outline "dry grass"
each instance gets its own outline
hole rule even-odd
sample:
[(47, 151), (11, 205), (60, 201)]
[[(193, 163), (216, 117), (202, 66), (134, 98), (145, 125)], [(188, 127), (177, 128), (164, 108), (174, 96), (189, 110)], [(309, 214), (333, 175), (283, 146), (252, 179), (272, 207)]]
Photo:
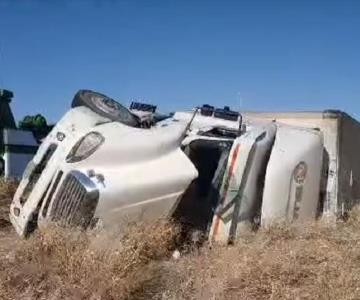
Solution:
[(6, 181), (2, 178), (0, 178), (0, 228), (8, 227), (10, 225), (9, 218), (9, 207), (13, 196), (16, 190), (18, 184), (14, 181)]
[(5, 272), (0, 272), (0, 297), (7, 299), (51, 299), (111, 299), (147, 299), (160, 293), (157, 286), (151, 286), (153, 278), (162, 274), (152, 274), (156, 269), (161, 268), (161, 260), (165, 259), (171, 255), (173, 239), (176, 234), (176, 227), (164, 221), (158, 221), (152, 224), (143, 224), (130, 226), (125, 234), (119, 235), (115, 233), (85, 233), (78, 230), (72, 230), (61, 228), (55, 225), (42, 229), (29, 239), (23, 243), (13, 255), (1, 260), (0, 267)]
[(198, 251), (185, 255), (178, 260), (169, 259), (178, 232), (174, 226), (166, 222), (159, 221), (151, 225), (139, 225), (130, 227), (125, 235), (121, 237), (115, 234), (86, 233), (51, 227), (39, 232), (29, 240), (24, 242), (13, 255), (2, 258), (0, 264), (0, 297), (7, 299), (253, 299), (360, 299), (360, 215), (356, 210), (347, 223), (338, 223), (335, 228), (319, 223), (301, 227), (275, 228), (245, 235), (235, 246), (210, 248), (205, 246)]
[(274, 228), (246, 236), (233, 247), (219, 247), (211, 249), (203, 249), (201, 254), (189, 258), (180, 263), (182, 268), (191, 268), (193, 276), (193, 291), (190, 295), (196, 299), (360, 299), (360, 215), (355, 211), (347, 224), (337, 224), (336, 228), (332, 228), (325, 224), (318, 223), (299, 228)]
[(357, 209), (352, 212), (348, 221), (330, 225), (320, 222), (299, 226), (275, 227), (255, 233), (247, 233), (233, 246), (226, 247), (216, 246), (211, 248), (206, 245), (175, 260), (170, 257), (179, 233), (178, 227), (166, 221), (158, 221), (151, 224), (140, 224), (129, 226), (124, 234), (97, 232), (85, 232), (60, 228), (54, 225), (38, 231), (28, 240), (12, 244), (17, 238), (13, 232), (1, 237), (0, 244), (10, 244), (5, 253), (0, 251), (0, 299), (172, 299), (360, 299), (360, 211)]

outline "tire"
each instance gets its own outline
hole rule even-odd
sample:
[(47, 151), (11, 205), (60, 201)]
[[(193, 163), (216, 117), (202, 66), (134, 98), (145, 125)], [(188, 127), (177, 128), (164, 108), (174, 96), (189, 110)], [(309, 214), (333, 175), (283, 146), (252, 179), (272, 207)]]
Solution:
[(81, 106), (84, 106), (90, 109), (94, 112), (113, 121), (122, 123), (129, 126), (134, 127), (138, 127), (139, 123), (138, 118), (132, 114), (129, 110), (113, 99), (103, 94), (94, 91), (88, 90), (79, 90), (75, 95), (73, 99), (71, 107), (73, 108)]

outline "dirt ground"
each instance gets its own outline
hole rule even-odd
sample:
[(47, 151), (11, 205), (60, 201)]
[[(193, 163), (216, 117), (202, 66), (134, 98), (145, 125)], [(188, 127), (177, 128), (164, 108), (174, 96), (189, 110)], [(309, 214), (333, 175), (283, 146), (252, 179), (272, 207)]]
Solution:
[(320, 222), (298, 226), (275, 227), (255, 233), (251, 232), (244, 234), (236, 245), (227, 247), (206, 245), (199, 249), (193, 248), (182, 252), (179, 259), (172, 258), (172, 254), (176, 247), (179, 234), (178, 227), (166, 221), (158, 221), (151, 224), (130, 225), (121, 236), (118, 232), (84, 232), (51, 226), (45, 229), (39, 230), (28, 240), (20, 240), (13, 231), (8, 221), (7, 212), (10, 201), (11, 189), (1, 193), (0, 210), (0, 299), (131, 299), (305, 299), (360, 299), (360, 213), (358, 209), (354, 210), (346, 223), (328, 224)]
[(0, 180), (0, 257), (3, 257), (7, 255), (16, 248), (19, 241), (16, 237), (13, 229), (9, 220), (9, 208), (11, 201), (13, 195), (16, 189), (16, 183), (6, 183), (2, 180)]

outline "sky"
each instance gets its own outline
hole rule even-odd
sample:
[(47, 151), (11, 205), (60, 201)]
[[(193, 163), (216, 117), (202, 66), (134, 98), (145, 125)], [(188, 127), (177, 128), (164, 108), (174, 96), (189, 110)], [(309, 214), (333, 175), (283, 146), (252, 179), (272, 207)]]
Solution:
[(0, 87), (13, 90), (15, 97), (11, 105), (17, 120), (28, 114), (42, 113), (52, 122), (57, 121), (69, 108), (73, 95), (80, 89), (92, 89), (103, 93), (127, 105), (134, 99), (158, 105), (160, 111), (166, 112), (189, 108), (206, 103), (219, 107), (227, 105), (235, 109), (248, 110), (308, 110), (341, 109), (360, 119), (360, 1), (276, 1), (206, 1), (186, 0), (140, 1), (90, 0), (86, 1), (54, 0), (0, 0)]

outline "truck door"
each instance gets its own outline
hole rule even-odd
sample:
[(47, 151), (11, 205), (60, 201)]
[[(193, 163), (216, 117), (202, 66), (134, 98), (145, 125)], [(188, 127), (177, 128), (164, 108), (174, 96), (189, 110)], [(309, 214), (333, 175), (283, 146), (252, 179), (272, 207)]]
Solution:
[(271, 123), (265, 125), (251, 126), (246, 133), (235, 139), (231, 150), (229, 156), (225, 173), (220, 191), (220, 198), (211, 226), (209, 235), (210, 241), (226, 242), (231, 242), (239, 232), (238, 225), (241, 224), (251, 223), (256, 215), (260, 213), (262, 197), (263, 185), (266, 167), (271, 148), (275, 138), (276, 128), (275, 124)]

